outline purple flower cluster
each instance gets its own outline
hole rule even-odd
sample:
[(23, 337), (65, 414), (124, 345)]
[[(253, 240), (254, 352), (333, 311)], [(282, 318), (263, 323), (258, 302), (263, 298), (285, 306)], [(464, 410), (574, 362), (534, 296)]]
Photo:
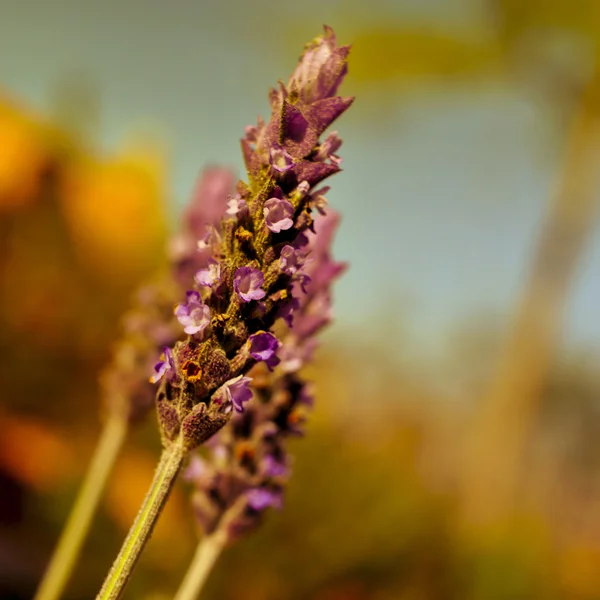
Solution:
[(207, 442), (208, 452), (204, 457), (194, 453), (185, 477), (194, 485), (192, 500), (196, 517), (205, 533), (210, 534), (220, 527), (226, 531), (228, 539), (233, 540), (257, 527), (261, 522), (265, 509), (282, 507), (285, 484), (290, 475), (290, 459), (287, 447), (288, 437), (302, 434), (307, 413), (313, 402), (309, 387), (298, 372), (309, 360), (316, 344), (316, 334), (330, 321), (331, 285), (342, 272), (346, 265), (332, 261), (330, 253), (332, 239), (339, 220), (336, 214), (331, 212), (315, 221), (315, 231), (308, 234), (303, 260), (312, 278), (295, 311), (293, 326), (280, 335), (281, 343), (271, 333), (263, 332), (250, 337), (251, 350), (268, 365), (276, 346), (280, 346), (279, 353), (283, 358), (272, 372), (261, 363), (251, 370), (254, 398), (242, 412), (235, 413), (229, 423)]
[[(156, 367), (153, 379), (158, 382), (157, 407), (163, 442), (167, 445), (179, 438), (188, 450), (196, 447), (222, 428), (236, 414), (242, 411), (251, 393), (247, 373), (259, 362), (272, 371), (281, 361), (281, 356), (300, 351), (315, 328), (314, 317), (302, 312), (308, 301), (319, 294), (314, 283), (327, 285), (329, 275), (320, 273), (325, 267), (311, 264), (320, 259), (313, 212), (325, 213), (324, 189), (313, 189), (325, 178), (339, 171), (340, 160), (335, 153), (342, 143), (335, 133), (320, 142), (320, 135), (351, 105), (352, 99), (335, 96), (345, 74), (349, 47), (338, 47), (332, 30), (326, 27), (324, 35), (309, 44), (288, 84), (270, 92), (271, 118), (246, 129), (242, 149), (248, 174), (248, 183), (238, 182), (236, 192), (221, 209), (220, 229), (214, 226), (214, 221), (194, 212), (198, 251), (204, 261), (190, 277), (186, 300), (175, 307), (175, 315), (187, 337), (173, 344)], [(274, 331), (283, 320), (289, 327), (294, 322), (294, 348), (286, 348)], [(202, 220), (204, 232), (197, 225)]]

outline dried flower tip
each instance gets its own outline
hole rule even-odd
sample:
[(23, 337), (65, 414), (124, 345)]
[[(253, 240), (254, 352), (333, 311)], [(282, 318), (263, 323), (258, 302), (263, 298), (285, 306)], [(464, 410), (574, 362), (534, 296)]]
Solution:
[(300, 61), (289, 81), (288, 87), (299, 91), (301, 98), (306, 102), (314, 102), (335, 95), (339, 86), (347, 72), (347, 58), (350, 50), (349, 46), (337, 47), (335, 34), (330, 27), (325, 26), (325, 35), (317, 38), (308, 44)]

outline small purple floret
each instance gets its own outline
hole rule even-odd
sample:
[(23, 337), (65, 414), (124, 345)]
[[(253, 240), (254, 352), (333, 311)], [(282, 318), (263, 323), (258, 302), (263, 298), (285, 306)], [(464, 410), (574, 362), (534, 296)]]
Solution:
[(193, 335), (201, 332), (209, 325), (211, 316), (210, 309), (207, 305), (203, 304), (200, 295), (197, 291), (188, 291), (186, 295), (187, 299), (186, 303), (178, 304), (174, 312), (181, 325), (183, 325), (185, 334)]
[(237, 268), (234, 278), (234, 289), (241, 299), (246, 302), (253, 300), (260, 300), (267, 294), (262, 288), (264, 281), (264, 276), (262, 271), (248, 266)]
[(303, 255), (296, 249), (289, 245), (285, 245), (280, 252), (280, 263), (281, 269), (285, 274), (292, 275), (296, 273), (302, 264)]
[(221, 389), (226, 395), (226, 399), (232, 403), (236, 411), (243, 412), (244, 408), (244, 404), (252, 398), (253, 394), (251, 390), (248, 386), (252, 379), (252, 378), (240, 375), (230, 380), (224, 384)]
[(287, 151), (280, 147), (276, 146), (271, 148), (269, 154), (269, 161), (272, 168), (276, 171), (280, 173), (286, 172), (293, 167), (293, 160)]
[(200, 270), (195, 274), (194, 279), (198, 285), (210, 287), (220, 280), (221, 274), (220, 264), (211, 258), (209, 261), (208, 267)]
[(256, 360), (264, 361), (271, 369), (279, 363), (276, 353), (281, 344), (277, 338), (270, 332), (261, 331), (250, 336), (249, 339), (249, 355)]
[(150, 379), (151, 383), (156, 383), (164, 377), (168, 380), (172, 378), (176, 373), (173, 355), (171, 348), (165, 347), (161, 356), (162, 360), (156, 363), (154, 367), (154, 372)]
[(292, 205), (288, 200), (276, 198), (271, 198), (265, 202), (263, 210), (266, 224), (269, 230), (276, 233), (281, 231), (290, 229), (294, 223), (294, 210)]

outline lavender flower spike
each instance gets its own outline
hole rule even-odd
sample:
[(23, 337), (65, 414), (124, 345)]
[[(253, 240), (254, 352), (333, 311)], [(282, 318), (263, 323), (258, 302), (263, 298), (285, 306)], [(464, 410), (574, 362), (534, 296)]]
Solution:
[[(244, 405), (248, 398), (248, 372), (258, 362), (275, 369), (284, 350), (273, 331), (283, 321), (289, 324), (303, 303), (298, 293), (308, 297), (311, 277), (304, 269), (305, 248), (312, 226), (314, 209), (323, 210), (324, 204), (321, 192), (313, 191), (314, 186), (339, 170), (337, 154), (341, 141), (337, 136), (321, 143), (320, 136), (351, 104), (352, 99), (335, 96), (344, 74), (348, 48), (337, 47), (332, 30), (326, 28), (324, 37), (316, 40), (308, 47), (288, 85), (270, 92), (271, 118), (247, 129), (241, 144), (249, 180), (237, 184), (236, 193), (222, 210), (220, 231), (210, 230), (198, 246), (203, 257), (208, 254), (205, 264), (194, 272), (196, 285), (201, 289), (188, 292), (187, 300), (176, 307), (176, 315), (189, 337), (176, 342), (172, 348), (176, 373), (173, 377), (160, 379), (157, 400), (159, 420), (165, 446), (182, 437), (186, 450), (197, 446), (222, 428)], [(296, 431), (303, 418), (296, 415), (290, 418)]]
[[(242, 143), (252, 182), (274, 172), (277, 193), (263, 192), (265, 224), (275, 239), (284, 238), (282, 243), (270, 249), (269, 266), (264, 276), (265, 311), (273, 300), (278, 304), (277, 317), (285, 322), (275, 335), (266, 330), (252, 332), (247, 341), (247, 354), (258, 362), (249, 373), (254, 396), (243, 412), (236, 412), (229, 423), (210, 440), (208, 457), (202, 459), (201, 477), (189, 471), (189, 479), (194, 484), (193, 506), (198, 520), (206, 535), (221, 529), (231, 541), (256, 528), (269, 508), (280, 508), (290, 469), (287, 441), (292, 436), (302, 435), (307, 413), (313, 402), (310, 387), (297, 372), (310, 360), (317, 343), (316, 335), (331, 320), (331, 285), (346, 267), (331, 258), (331, 243), (340, 218), (327, 207), (323, 189), (313, 191), (313, 185), (338, 168), (339, 158), (333, 155), (340, 143), (337, 134), (322, 146), (316, 141), (324, 123), (334, 119), (339, 108), (350, 104), (332, 97), (345, 74), (348, 49), (336, 47), (334, 33), (326, 27), (326, 34), (309, 45), (287, 88), (271, 92), (273, 114), (270, 123), (259, 123)], [(289, 154), (293, 165), (287, 170), (272, 169), (272, 154), (281, 147)], [(292, 205), (293, 224), (288, 229), (278, 226), (286, 215), (280, 207), (283, 199)], [(286, 289), (270, 285), (272, 281), (287, 281)], [(313, 207), (323, 214), (314, 218), (307, 216)], [(293, 235), (300, 226), (300, 234)]]

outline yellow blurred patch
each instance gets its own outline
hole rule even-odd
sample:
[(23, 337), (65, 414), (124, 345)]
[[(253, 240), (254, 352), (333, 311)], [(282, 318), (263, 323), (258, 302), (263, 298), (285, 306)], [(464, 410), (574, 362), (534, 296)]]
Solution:
[(164, 244), (165, 236), (164, 178), (161, 160), (155, 155), (134, 151), (103, 160), (90, 159), (71, 166), (66, 174), (62, 201), (67, 224), (82, 260), (98, 274), (107, 278), (128, 279), (144, 275), (154, 268), (157, 254)]
[(559, 578), (563, 587), (570, 597), (583, 598), (594, 597), (600, 586), (600, 550), (597, 546), (580, 544), (571, 546), (564, 551), (561, 557)]
[(453, 34), (428, 28), (394, 26), (360, 30), (350, 37), (352, 44), (351, 63), (349, 71), (349, 81), (372, 83), (378, 81), (420, 79), (434, 77), (467, 75), (497, 67), (501, 62), (500, 47), (491, 39), (481, 39), (481, 34), (461, 37), (457, 34)]
[(47, 151), (39, 133), (39, 129), (33, 121), (0, 98), (0, 211), (12, 209), (32, 203), (38, 193), (40, 182), (40, 176), (48, 160)]

